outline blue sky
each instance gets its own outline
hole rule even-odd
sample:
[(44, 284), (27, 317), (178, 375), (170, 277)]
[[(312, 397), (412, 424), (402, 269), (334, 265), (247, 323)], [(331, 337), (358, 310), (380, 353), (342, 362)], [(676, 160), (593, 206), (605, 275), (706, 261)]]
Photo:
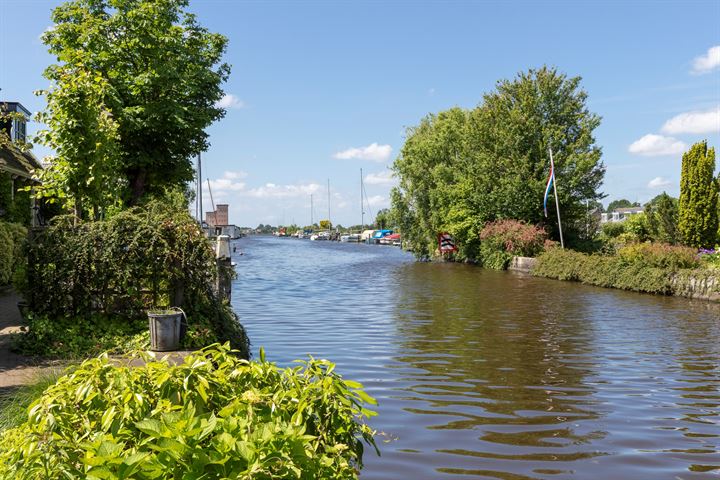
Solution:
[[(595, 135), (608, 169), (603, 190), (608, 196), (604, 204), (619, 197), (644, 202), (663, 191), (678, 195), (681, 153), (690, 144), (703, 139), (720, 148), (720, 1), (647, 2), (485, 2), (375, 1), (371, 2), (190, 0), (203, 25), (230, 38), (226, 59), (234, 67), (226, 89), (227, 118), (209, 128), (212, 146), (203, 158), (203, 174), (211, 180), (216, 203), (230, 203), (230, 221), (242, 225), (310, 222), (310, 193), (314, 195), (315, 219), (327, 217), (327, 179), (331, 181), (331, 219), (344, 225), (360, 223), (359, 168), (363, 169), (372, 212), (386, 206), (392, 181), (387, 170), (403, 144), (405, 127), (415, 125), (424, 115), (456, 106), (473, 108), (498, 79), (513, 77), (518, 71), (549, 64), (572, 76), (580, 75), (589, 94), (589, 109), (604, 118)], [(0, 99), (20, 101), (34, 112), (43, 108), (42, 100), (32, 92), (48, 85), (41, 72), (52, 61), (38, 37), (50, 24), (50, 9), (60, 2), (45, 0), (0, 0)], [(36, 146), (36, 154), (43, 156), (50, 152)]]

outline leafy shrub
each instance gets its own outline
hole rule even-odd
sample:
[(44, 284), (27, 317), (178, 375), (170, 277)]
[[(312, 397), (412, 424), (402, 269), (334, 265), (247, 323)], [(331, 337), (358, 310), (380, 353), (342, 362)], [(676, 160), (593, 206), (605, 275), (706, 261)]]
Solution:
[(642, 242), (649, 240), (650, 236), (650, 227), (646, 216), (643, 212), (629, 216), (624, 222), (624, 232), (626, 235), (627, 240)]
[(660, 268), (668, 268), (674, 270), (685, 268), (696, 268), (700, 266), (700, 262), (696, 254), (696, 250), (688, 247), (676, 246), (660, 243), (633, 243), (625, 246), (619, 249), (617, 254), (622, 261), (627, 264), (637, 264)]
[(355, 479), (362, 465), (363, 442), (374, 447), (373, 432), (362, 420), (375, 414), (363, 407), (363, 403), (376, 403), (362, 389), (361, 384), (340, 378), (329, 361), (311, 359), (297, 367), (282, 369), (266, 361), (262, 352), (259, 363), (240, 360), (225, 346), (213, 346), (187, 357), (182, 365), (173, 366), (146, 355), (144, 367), (122, 366), (105, 355), (87, 361), (48, 389), (28, 410), (27, 420), (17, 427), (0, 433), (0, 477), (21, 480), (48, 478), (49, 472), (56, 478), (118, 479), (173, 479), (276, 478)]
[(480, 233), (481, 244), (480, 249), (481, 260), (484, 266), (495, 269), (505, 269), (513, 255), (533, 257), (543, 250), (547, 235), (542, 228), (515, 220), (499, 220), (486, 223)]
[(610, 238), (615, 238), (626, 232), (625, 231), (625, 226), (624, 222), (609, 222), (602, 225), (602, 233), (605, 237)]
[(720, 250), (716, 249), (701, 249), (697, 256), (700, 262), (705, 266), (712, 269), (720, 269)]
[(41, 355), (47, 357), (69, 359), (84, 358), (97, 355), (105, 351), (112, 354), (125, 353), (133, 350), (149, 348), (148, 320), (130, 321), (113, 317), (94, 315), (88, 318), (71, 318), (63, 317), (50, 319), (46, 316), (30, 313), (25, 319), (27, 326), (23, 328), (25, 332), (14, 337), (13, 348), (20, 353), (27, 355)]
[(154, 200), (144, 206), (120, 212), (105, 221), (89, 222), (75, 225), (66, 217), (58, 217), (52, 226), (34, 234), (28, 249), (28, 291), (24, 292), (33, 313), (44, 319), (86, 319), (92, 323), (92, 316), (114, 317), (131, 323), (146, 322), (145, 310), (151, 307), (172, 305), (182, 307), (188, 315), (188, 336), (186, 346), (197, 347), (220, 341), (230, 341), (232, 346), (248, 355), (248, 341), (244, 330), (229, 305), (223, 304), (213, 290), (218, 273), (213, 249), (199, 226), (187, 212), (161, 200)]
[(671, 294), (677, 287), (673, 282), (676, 273), (682, 270), (676, 266), (662, 266), (662, 261), (657, 261), (655, 265), (643, 261), (640, 255), (631, 262), (619, 256), (593, 255), (588, 255), (573, 251), (557, 249), (550, 249), (539, 256), (536, 265), (533, 270), (533, 275), (550, 278), (579, 281), (586, 284), (650, 293), (663, 294)]
[(7, 285), (12, 279), (16, 270), (21, 267), (24, 256), (23, 253), (23, 247), (25, 243), (27, 235), (27, 230), (22, 225), (3, 222), (0, 221), (0, 285)]
[(580, 269), (580, 265), (584, 262), (587, 255), (568, 249), (554, 248), (550, 248), (538, 257), (532, 272), (534, 275), (562, 280), (575, 281), (580, 281), (581, 277)]
[(16, 427), (26, 421), (27, 417), (27, 410), (31, 404), (40, 397), (43, 391), (55, 383), (62, 375), (62, 368), (47, 368), (33, 378), (32, 383), (27, 384), (16, 388), (0, 390), (0, 432), (12, 428)]

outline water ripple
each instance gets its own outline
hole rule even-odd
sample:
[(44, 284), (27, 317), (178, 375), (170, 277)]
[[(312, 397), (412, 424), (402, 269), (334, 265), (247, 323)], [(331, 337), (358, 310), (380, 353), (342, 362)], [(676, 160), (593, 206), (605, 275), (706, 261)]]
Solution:
[(379, 439), (382, 457), (367, 454), (362, 479), (468, 479), (472, 478), (523, 479), (693, 479), (718, 478), (720, 467), (720, 305), (629, 293), (485, 270), (465, 265), (415, 263), (410, 256), (392, 247), (251, 237), (236, 243), (243, 255), (234, 257), (239, 275), (233, 286), (233, 305), (249, 332), (255, 351), (263, 345), (269, 358), (283, 365), (309, 354), (335, 361), (343, 376), (362, 382), (380, 404), (372, 425), (384, 434)]

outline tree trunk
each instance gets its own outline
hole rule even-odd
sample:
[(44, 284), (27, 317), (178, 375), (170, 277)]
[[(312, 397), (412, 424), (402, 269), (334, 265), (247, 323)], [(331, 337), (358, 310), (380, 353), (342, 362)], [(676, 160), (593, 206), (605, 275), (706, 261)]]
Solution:
[(76, 197), (74, 207), (74, 225), (77, 226), (79, 222), (82, 218), (82, 200), (78, 197)]
[(138, 205), (145, 192), (146, 187), (147, 173), (145, 169), (140, 168), (130, 171), (129, 180), (131, 191), (131, 196), (129, 202), (129, 206), (134, 206)]

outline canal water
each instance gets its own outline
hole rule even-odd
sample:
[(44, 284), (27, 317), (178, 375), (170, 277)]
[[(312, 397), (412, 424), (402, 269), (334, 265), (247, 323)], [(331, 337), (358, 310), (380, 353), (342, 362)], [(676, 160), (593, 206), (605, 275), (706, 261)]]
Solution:
[(233, 286), (233, 305), (250, 335), (255, 355), (261, 345), (270, 359), (283, 366), (310, 354), (336, 362), (343, 377), (361, 382), (380, 403), (371, 425), (384, 434), (378, 439), (382, 457), (367, 449), (361, 479), (720, 479), (720, 305), (603, 289), (456, 264), (419, 263), (398, 248), (283, 238), (251, 237), (238, 240), (235, 258), (239, 275)]

